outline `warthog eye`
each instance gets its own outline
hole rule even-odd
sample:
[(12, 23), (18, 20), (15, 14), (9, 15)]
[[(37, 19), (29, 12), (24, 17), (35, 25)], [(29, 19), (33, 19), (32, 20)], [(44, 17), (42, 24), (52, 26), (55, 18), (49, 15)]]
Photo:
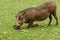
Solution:
[(19, 20), (21, 19), (19, 15), (18, 21)]
[(17, 18), (20, 20), (22, 18)]

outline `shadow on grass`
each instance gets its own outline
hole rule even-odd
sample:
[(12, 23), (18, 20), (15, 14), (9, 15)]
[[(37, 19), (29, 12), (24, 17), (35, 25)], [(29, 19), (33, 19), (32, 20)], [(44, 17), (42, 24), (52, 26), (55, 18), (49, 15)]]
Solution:
[[(45, 25), (34, 24), (34, 27), (32, 28), (31, 29), (36, 28), (47, 28), (48, 27), (45, 23)], [(31, 28), (28, 28), (28, 25), (24, 25), (24, 27), (23, 25), (21, 29), (29, 29)], [(50, 27), (50, 26), (49, 25), (49, 27)]]
[(27, 29), (31, 29), (38, 28), (42, 29), (45, 28), (49, 28), (58, 27), (59, 25), (52, 24), (50, 25), (44, 24), (38, 25), (40, 24), (35, 24), (33, 28), (28, 28), (28, 25), (24, 25), (20, 27), (21, 28), (17, 30)]

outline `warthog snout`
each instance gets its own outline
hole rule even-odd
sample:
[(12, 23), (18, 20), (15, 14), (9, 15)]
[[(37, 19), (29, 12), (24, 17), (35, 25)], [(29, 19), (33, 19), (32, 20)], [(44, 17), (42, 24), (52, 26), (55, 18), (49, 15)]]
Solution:
[(20, 25), (19, 23), (15, 23), (13, 26), (14, 29), (19, 29)]
[(19, 28), (25, 21), (25, 19), (21, 19), (19, 20), (13, 25), (14, 29), (19, 29)]

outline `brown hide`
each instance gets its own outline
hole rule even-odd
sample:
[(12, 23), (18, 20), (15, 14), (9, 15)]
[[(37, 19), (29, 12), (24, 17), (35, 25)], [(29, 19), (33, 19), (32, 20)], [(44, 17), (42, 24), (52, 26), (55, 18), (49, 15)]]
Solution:
[(56, 21), (56, 24), (58, 24), (58, 18), (56, 14), (56, 3), (52, 1), (51, 2), (47, 2), (39, 6), (35, 7), (28, 8), (23, 10), (18, 13), (17, 13), (16, 17), (17, 21), (14, 25), (14, 28), (17, 29), (24, 23), (30, 23), (28, 25), (28, 29), (29, 27), (33, 27), (33, 22), (36, 21), (42, 21), (48, 18), (48, 16), (50, 20), (48, 25), (50, 25), (52, 20), (52, 15), (53, 15)]

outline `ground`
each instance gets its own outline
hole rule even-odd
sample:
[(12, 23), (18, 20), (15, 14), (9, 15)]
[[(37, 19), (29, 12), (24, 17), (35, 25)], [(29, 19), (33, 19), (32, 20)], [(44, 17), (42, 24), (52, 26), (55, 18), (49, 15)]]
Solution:
[(33, 28), (27, 28), (28, 24), (23, 24), (21, 28), (22, 29), (16, 30), (14, 30), (12, 25), (14, 24), (16, 20), (15, 17), (15, 16), (17, 12), (29, 7), (37, 6), (47, 1), (50, 1), (48, 0), (0, 0), (0, 40), (60, 40), (60, 0), (55, 0), (55, 1), (57, 5), (57, 12), (59, 23), (59, 25), (55, 25), (55, 20), (53, 17), (52, 24), (49, 26), (47, 26), (47, 25), (49, 21), (49, 19), (47, 19), (44, 21), (34, 22), (34, 24), (36, 24), (40, 25)]

